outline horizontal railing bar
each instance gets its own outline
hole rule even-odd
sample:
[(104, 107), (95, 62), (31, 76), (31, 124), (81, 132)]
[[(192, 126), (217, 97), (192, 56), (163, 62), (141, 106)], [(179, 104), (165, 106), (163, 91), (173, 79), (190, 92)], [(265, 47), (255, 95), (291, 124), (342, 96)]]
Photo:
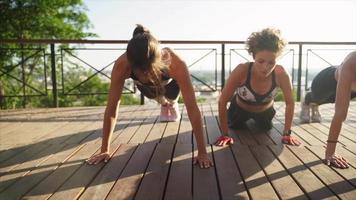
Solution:
[[(3, 43), (19, 43), (23, 44), (28, 43), (79, 43), (88, 43), (109, 44), (123, 44), (128, 43), (129, 40), (89, 40), (55, 39), (4, 39), (0, 39), (0, 44)], [(245, 44), (245, 41), (238, 41), (218, 40), (163, 40), (159, 41), (162, 43), (179, 44), (231, 44)], [(300, 45), (298, 44), (309, 45), (356, 45), (356, 41), (354, 42), (347, 42), (343, 41), (337, 42), (332, 42), (310, 41), (306, 42), (296, 41), (290, 41), (289, 44), (295, 44)]]

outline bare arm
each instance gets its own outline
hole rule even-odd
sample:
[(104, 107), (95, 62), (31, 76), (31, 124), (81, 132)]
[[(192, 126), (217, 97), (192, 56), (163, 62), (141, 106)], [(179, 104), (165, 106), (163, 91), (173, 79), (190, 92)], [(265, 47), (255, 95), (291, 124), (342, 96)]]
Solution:
[[(341, 71), (339, 75), (336, 92), (335, 111), (330, 127), (328, 140), (331, 141), (337, 141), (342, 125), (343, 122), (346, 118), (348, 110), (350, 98), (351, 89), (352, 81), (352, 76), (355, 72), (354, 73), (350, 64), (352, 64), (347, 62), (346, 62), (342, 68), (340, 69)], [(336, 143), (328, 143), (326, 152), (326, 156), (330, 156), (334, 154), (335, 153)]]
[(207, 154), (205, 145), (206, 143), (204, 139), (203, 133), (203, 127), (201, 114), (197, 104), (195, 95), (189, 72), (185, 62), (180, 59), (175, 53), (169, 50), (171, 57), (170, 75), (176, 80), (180, 88), (184, 101), (188, 115), (190, 121), (192, 126), (195, 138), (197, 142), (198, 152), (200, 154)]
[(234, 93), (237, 87), (240, 83), (240, 78), (241, 68), (242, 68), (244, 64), (241, 64), (235, 68), (230, 75), (223, 89), (219, 98), (218, 106), (219, 118), (221, 128), (223, 135), (227, 136), (228, 134), (227, 105)]
[(121, 96), (124, 85), (125, 79), (124, 74), (125, 76), (125, 72), (123, 71), (123, 67), (120, 67), (123, 63), (118, 60), (115, 64), (111, 75), (111, 81), (107, 104), (104, 115), (103, 128), (103, 136), (102, 143), (101, 152), (108, 152), (110, 148), (110, 144), (111, 136), (117, 120), (118, 113), (120, 101)]
[(112, 71), (110, 87), (109, 91), (108, 100), (104, 115), (103, 126), (103, 133), (102, 140), (101, 153), (93, 156), (86, 161), (90, 164), (96, 164), (103, 160), (106, 161), (110, 158), (110, 144), (111, 138), (117, 119), (120, 101), (121, 96), (127, 74), (126, 60), (124, 54), (116, 61)]
[(282, 90), (286, 106), (285, 109), (285, 119), (284, 132), (286, 132), (291, 129), (292, 122), (293, 118), (294, 112), (295, 103), (293, 97), (293, 90), (291, 82), (290, 77), (287, 71), (286, 72), (282, 66), (277, 66), (276, 69), (276, 73), (278, 78), (279, 86), (281, 89)]

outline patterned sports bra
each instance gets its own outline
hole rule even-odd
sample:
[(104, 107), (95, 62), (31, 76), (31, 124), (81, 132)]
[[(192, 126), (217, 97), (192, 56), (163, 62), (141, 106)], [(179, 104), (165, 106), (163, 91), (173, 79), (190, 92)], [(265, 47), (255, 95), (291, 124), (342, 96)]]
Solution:
[(251, 88), (251, 83), (250, 85), (251, 79), (251, 74), (253, 62), (252, 61), (249, 65), (248, 71), (247, 78), (245, 82), (242, 86), (238, 87), (236, 91), (236, 96), (242, 101), (247, 104), (254, 105), (262, 105), (270, 103), (273, 100), (277, 93), (278, 89), (275, 78), (275, 72), (273, 69), (272, 76), (272, 85), (270, 89), (267, 93), (262, 95), (258, 94)]

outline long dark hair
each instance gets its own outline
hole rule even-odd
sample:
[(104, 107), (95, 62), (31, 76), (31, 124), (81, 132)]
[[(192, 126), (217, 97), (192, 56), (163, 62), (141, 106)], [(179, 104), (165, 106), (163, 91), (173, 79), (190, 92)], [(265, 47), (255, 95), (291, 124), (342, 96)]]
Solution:
[(136, 28), (134, 29), (132, 38), (129, 42), (127, 46), (127, 57), (130, 64), (133, 69), (137, 69), (146, 72), (148, 80), (155, 86), (157, 95), (163, 95), (165, 91), (162, 85), (162, 81), (161, 77), (163, 72), (162, 71), (163, 64), (162, 59), (162, 55), (161, 50), (159, 46), (159, 42), (156, 39), (150, 32), (150, 31), (141, 25), (138, 24)]

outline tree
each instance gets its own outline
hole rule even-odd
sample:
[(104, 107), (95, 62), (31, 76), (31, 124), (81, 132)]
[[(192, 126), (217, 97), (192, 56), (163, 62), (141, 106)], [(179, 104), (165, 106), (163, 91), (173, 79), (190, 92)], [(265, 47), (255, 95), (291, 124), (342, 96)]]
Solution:
[(86, 8), (82, 1), (83, 0), (2, 0), (0, 3), (0, 38), (5, 39), (79, 39), (91, 36), (96, 36), (96, 34), (84, 31), (92, 27), (85, 12)]
[[(97, 34), (85, 31), (92, 27), (85, 12), (86, 8), (82, 0), (0, 0), (0, 41), (3, 39), (82, 39), (88, 37), (93, 37)], [(34, 51), (32, 48), (40, 48), (47, 49), (48, 45), (28, 44), (25, 45), (4, 43), (0, 42), (0, 81), (5, 95), (10, 92), (15, 93), (21, 91), (22, 83), (16, 79), (24, 75), (27, 84), (31, 82), (32, 85), (39, 85), (42, 80), (38, 77), (38, 73), (42, 73), (38, 66), (40, 62), (44, 62), (43, 56), (36, 54), (33, 57)], [(22, 68), (18, 67), (13, 67), (25, 61), (26, 61), (26, 66)], [(19, 102), (11, 102), (12, 105), (18, 106)], [(28, 94), (32, 92), (30, 88), (26, 88)], [(19, 99), (13, 98), (12, 101), (19, 101)]]

